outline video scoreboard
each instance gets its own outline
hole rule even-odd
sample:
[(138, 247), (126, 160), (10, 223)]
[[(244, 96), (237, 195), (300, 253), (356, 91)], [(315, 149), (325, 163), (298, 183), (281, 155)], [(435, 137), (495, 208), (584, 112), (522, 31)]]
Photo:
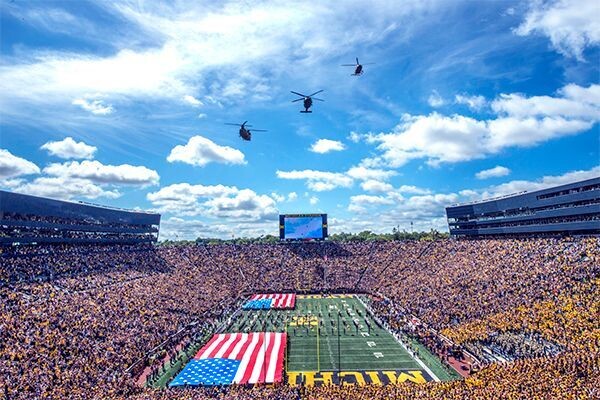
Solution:
[(279, 216), (279, 224), (280, 240), (323, 240), (328, 236), (327, 214), (284, 214)]

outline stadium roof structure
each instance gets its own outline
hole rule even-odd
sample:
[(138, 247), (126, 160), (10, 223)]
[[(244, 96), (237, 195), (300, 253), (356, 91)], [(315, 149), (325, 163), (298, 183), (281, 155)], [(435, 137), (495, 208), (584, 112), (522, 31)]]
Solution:
[(510, 235), (553, 234), (600, 234), (600, 177), (589, 179), (544, 189), (447, 207), (446, 212), (449, 226), (450, 234), (457, 236)]
[(110, 207), (87, 203), (53, 199), (5, 191), (0, 191), (0, 229), (3, 233), (0, 242), (5, 244), (22, 243), (51, 243), (100, 242), (123, 243), (152, 242), (157, 240), (161, 214), (156, 213)]

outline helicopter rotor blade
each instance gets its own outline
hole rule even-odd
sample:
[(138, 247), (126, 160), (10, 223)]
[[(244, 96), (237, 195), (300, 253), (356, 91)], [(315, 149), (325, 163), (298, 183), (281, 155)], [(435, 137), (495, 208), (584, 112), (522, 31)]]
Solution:
[(373, 65), (377, 63), (375, 63), (364, 63), (361, 65)]
[(304, 98), (298, 98), (300, 99), (293, 100), (292, 103), (304, 100)]
[(324, 102), (324, 100), (319, 98), (312, 97), (313, 100), (321, 101)]
[(238, 123), (223, 123), (226, 125), (238, 126), (239, 128), (240, 124)]
[(304, 98), (306, 97), (310, 97), (305, 95), (304, 95), (300, 93), (293, 91), (289, 91), (294, 94), (295, 94)]
[(341, 64), (341, 66), (349, 66), (354, 67), (357, 65), (355, 64)]
[(360, 65), (358, 58), (356, 56), (356, 64), (359, 65)]
[(325, 90), (320, 90), (316, 92), (306, 97), (311, 97), (315, 95), (324, 91)]
[(252, 129), (251, 132), (267, 132), (267, 130), (259, 129)]

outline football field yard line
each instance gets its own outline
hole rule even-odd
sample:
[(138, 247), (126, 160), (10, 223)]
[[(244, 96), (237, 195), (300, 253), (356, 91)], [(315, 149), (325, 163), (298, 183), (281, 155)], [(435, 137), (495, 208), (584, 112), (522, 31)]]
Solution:
[(417, 362), (401, 344), (386, 330), (377, 324), (363, 302), (353, 296), (330, 297), (326, 295), (320, 297), (297, 297), (295, 310), (244, 310), (242, 315), (228, 326), (227, 332), (262, 330), (286, 332), (288, 337), (285, 361), (285, 372), (290, 373), (298, 372), (341, 371), (419, 371), (434, 378), (434, 374), (424, 364)]

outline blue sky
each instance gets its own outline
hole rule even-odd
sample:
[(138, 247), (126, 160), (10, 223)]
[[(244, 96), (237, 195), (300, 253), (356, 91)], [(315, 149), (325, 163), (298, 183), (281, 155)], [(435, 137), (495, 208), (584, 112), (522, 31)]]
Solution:
[[(229, 237), (277, 234), (277, 214), (291, 212), (328, 212), (331, 232), (371, 230), (386, 233), (396, 226), (402, 229), (447, 229), (443, 206), (525, 190), (531, 190), (600, 175), (599, 133), (600, 107), (600, 5), (594, 1), (440, 1), (291, 3), (282, 1), (246, 2), (43, 1), (0, 1), (0, 188), (44, 196), (162, 212), (161, 238)], [(290, 90), (309, 93), (322, 89), (324, 102), (315, 102), (312, 114), (302, 114)], [(256, 132), (251, 142), (241, 141), (235, 127), (223, 123), (247, 121), (268, 132)], [(350, 76), (352, 68), (339, 66), (357, 58), (368, 65), (361, 77)]]

